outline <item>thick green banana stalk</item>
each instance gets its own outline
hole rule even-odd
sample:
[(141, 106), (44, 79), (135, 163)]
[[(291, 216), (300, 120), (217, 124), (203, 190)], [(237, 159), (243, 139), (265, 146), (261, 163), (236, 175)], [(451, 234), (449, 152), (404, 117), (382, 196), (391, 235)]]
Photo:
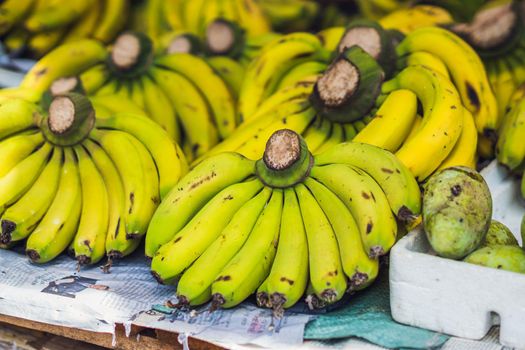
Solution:
[(316, 83), (310, 100), (320, 116), (324, 117), (333, 122), (348, 123), (359, 119), (366, 115), (373, 107), (381, 89), (381, 84), (384, 78), (384, 72), (372, 56), (358, 46), (353, 46), (344, 50), (334, 61)]

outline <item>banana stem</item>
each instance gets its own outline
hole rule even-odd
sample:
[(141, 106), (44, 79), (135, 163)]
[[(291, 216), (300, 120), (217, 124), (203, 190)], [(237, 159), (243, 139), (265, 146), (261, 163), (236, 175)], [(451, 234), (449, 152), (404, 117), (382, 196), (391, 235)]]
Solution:
[(11, 234), (16, 228), (16, 223), (12, 221), (8, 220), (2, 220), (1, 224), (1, 228), (2, 232), (0, 236), (0, 243), (4, 245), (11, 243)]
[(197, 36), (188, 33), (179, 35), (172, 39), (168, 46), (166, 50), (167, 54), (185, 53), (194, 54), (199, 54), (202, 50), (200, 40)]
[(325, 117), (332, 122), (345, 123), (349, 123), (359, 119), (366, 115), (374, 105), (379, 94), (384, 77), (384, 72), (376, 61), (366, 52), (358, 46), (352, 46), (339, 55), (326, 71), (318, 80), (314, 87), (314, 91), (310, 97), (311, 102), (321, 116)]
[(239, 26), (236, 23), (222, 19), (217, 19), (209, 24), (206, 30), (206, 44), (208, 52), (212, 55), (227, 55), (232, 57), (236, 57), (241, 54), (245, 43), (245, 39), (244, 30)]
[(260, 180), (266, 185), (275, 188), (284, 188), (293, 186), (298, 183), (302, 182), (308, 176), (313, 164), (313, 158), (307, 147), (305, 140), (292, 130), (286, 129), (282, 129), (273, 133), (267, 142), (263, 158), (256, 162), (256, 173)]
[(73, 92), (81, 94), (85, 94), (85, 91), (79, 78), (75, 76), (69, 77), (60, 78), (54, 81), (51, 85), (49, 91), (53, 97), (66, 94), (67, 93)]
[[(470, 23), (459, 23), (452, 26), (451, 29), (466, 40), (478, 50), (485, 50), (489, 51), (504, 46), (512, 41), (516, 36), (520, 36), (518, 32), (519, 22), (519, 18), (516, 7), (519, 4), (514, 5), (512, 0), (498, 6), (485, 8), (476, 13), (473, 19)], [(500, 53), (499, 50), (495, 50)]]
[(71, 146), (82, 142), (89, 134), (95, 124), (95, 112), (88, 98), (82, 95), (75, 93), (70, 93), (53, 98), (49, 106), (48, 116), (43, 119), (40, 127), (46, 139), (53, 144), (61, 146)]
[(349, 24), (338, 45), (338, 52), (341, 53), (353, 46), (359, 46), (379, 63), (385, 72), (386, 76), (390, 77), (395, 68), (396, 60), (396, 56), (394, 46), (399, 38), (397, 33), (384, 30), (379, 24), (373, 21), (365, 20), (354, 20)]
[(135, 32), (125, 32), (118, 37), (115, 42), (111, 52), (109, 65), (115, 74), (117, 75), (130, 77), (139, 75), (145, 71), (151, 64), (153, 60), (153, 44), (150, 38), (143, 33)]

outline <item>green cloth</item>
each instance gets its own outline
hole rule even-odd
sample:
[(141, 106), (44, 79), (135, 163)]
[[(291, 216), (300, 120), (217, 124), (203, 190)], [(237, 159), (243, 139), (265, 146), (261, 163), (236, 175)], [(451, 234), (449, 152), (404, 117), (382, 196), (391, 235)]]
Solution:
[(304, 339), (317, 340), (353, 337), (361, 338), (382, 347), (400, 349), (420, 349), (439, 348), (448, 340), (449, 336), (431, 331), (405, 325), (395, 322), (392, 318), (390, 310), (390, 301), (388, 275), (388, 267), (384, 266), (375, 283), (365, 290), (350, 296), (351, 300), (339, 309), (319, 315), (306, 325)]

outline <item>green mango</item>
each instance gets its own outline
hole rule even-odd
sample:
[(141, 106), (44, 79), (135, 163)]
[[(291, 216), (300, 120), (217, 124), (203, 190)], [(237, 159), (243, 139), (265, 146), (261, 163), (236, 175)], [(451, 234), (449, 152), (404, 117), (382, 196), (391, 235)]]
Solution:
[(519, 246), (518, 242), (509, 228), (500, 222), (495, 220), (492, 220), (484, 241), (480, 247), (487, 247), (499, 245)]
[(464, 167), (451, 167), (440, 171), (431, 176), (424, 186), (422, 215), (424, 228), (429, 242), (437, 254), (443, 257), (455, 259), (461, 259), (478, 248), (483, 241), (490, 225), (492, 214), (492, 200), (489, 188), (481, 175), (474, 170)]
[(463, 261), (470, 263), (484, 266), (499, 269), (521, 273), (525, 273), (525, 253), (520, 247), (514, 246), (495, 245), (497, 246), (485, 247), (475, 251), (466, 257)]

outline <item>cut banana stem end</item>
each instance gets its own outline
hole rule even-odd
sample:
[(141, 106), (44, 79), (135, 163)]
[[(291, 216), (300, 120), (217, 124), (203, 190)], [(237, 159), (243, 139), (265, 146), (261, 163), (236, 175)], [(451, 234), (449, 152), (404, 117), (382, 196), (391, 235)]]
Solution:
[(206, 32), (206, 44), (208, 52), (213, 55), (228, 55), (232, 57), (238, 56), (241, 52), (243, 48), (245, 39), (243, 30), (236, 23), (221, 19), (217, 19), (208, 25)]
[(150, 65), (153, 59), (153, 44), (150, 38), (143, 33), (135, 32), (127, 32), (120, 35), (115, 42), (110, 55), (110, 65), (116, 75), (125, 76), (136, 76), (144, 72)]
[(95, 112), (88, 98), (76, 93), (70, 93), (53, 98), (49, 106), (48, 116), (42, 120), (41, 128), (47, 140), (55, 145), (64, 146), (71, 146), (80, 143), (87, 137), (94, 126), (95, 122)]
[(318, 80), (309, 99), (320, 115), (333, 122), (348, 123), (359, 119), (366, 115), (372, 109), (379, 94), (384, 77), (384, 72), (373, 57), (358, 46), (352, 46), (341, 53)]
[(186, 53), (193, 54), (199, 54), (202, 50), (201, 44), (199, 38), (192, 34), (186, 33), (187, 34), (182, 34), (175, 37), (169, 44), (166, 50), (168, 54)]
[(283, 129), (275, 132), (268, 140), (262, 159), (256, 162), (256, 172), (261, 181), (267, 185), (272, 187), (283, 188), (292, 186), (302, 181), (308, 176), (313, 163), (313, 158), (309, 151), (305, 142), (298, 134), (291, 130), (287, 129)]
[(359, 46), (379, 63), (385, 72), (386, 76), (389, 78), (395, 69), (396, 57), (394, 48), (394, 44), (400, 39), (400, 36), (394, 32), (385, 31), (377, 22), (366, 20), (354, 20), (347, 28), (338, 45), (338, 50), (340, 53), (353, 46)]
[(51, 85), (49, 91), (52, 96), (56, 96), (63, 95), (68, 93), (73, 92), (81, 94), (85, 94), (85, 91), (79, 78), (75, 76), (69, 77), (60, 78), (54, 81)]
[(470, 23), (461, 23), (453, 25), (451, 29), (467, 41), (479, 52), (481, 56), (486, 57), (497, 55), (505, 51), (515, 43), (517, 38), (521, 36), (519, 18), (516, 7), (520, 5), (509, 0), (505, 3), (495, 6), (490, 6), (477, 12), (473, 19)]

